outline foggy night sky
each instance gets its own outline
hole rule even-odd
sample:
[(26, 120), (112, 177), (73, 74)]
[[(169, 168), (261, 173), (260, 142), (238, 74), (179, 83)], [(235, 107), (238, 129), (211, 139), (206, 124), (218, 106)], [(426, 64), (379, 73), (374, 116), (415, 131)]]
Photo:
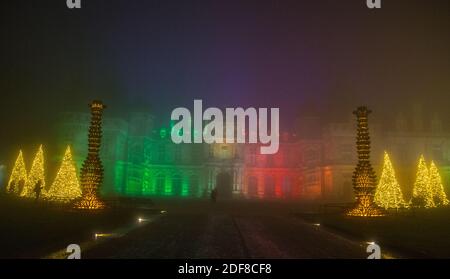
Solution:
[(192, 108), (194, 98), (204, 99), (205, 106), (228, 107), (280, 107), (282, 128), (288, 129), (296, 115), (316, 107), (319, 114), (326, 119), (346, 119), (353, 108), (363, 103), (370, 106), (378, 118), (385, 120), (402, 110), (410, 118), (409, 109), (413, 102), (423, 104), (425, 114), (438, 111), (448, 131), (450, 95), (450, 5), (448, 0), (384, 0), (382, 10), (367, 10), (364, 0), (285, 0), (281, 1), (267, 0), (82, 0), (82, 10), (68, 10), (64, 0), (13, 0), (2, 3), (0, 18), (1, 25), (0, 124), (1, 129), (0, 162), (5, 160), (21, 146), (51, 141), (53, 126), (62, 111), (88, 111), (87, 104), (94, 99), (102, 99), (108, 106), (105, 116), (126, 117), (128, 112), (138, 109), (151, 112), (168, 122), (171, 110), (182, 105)]

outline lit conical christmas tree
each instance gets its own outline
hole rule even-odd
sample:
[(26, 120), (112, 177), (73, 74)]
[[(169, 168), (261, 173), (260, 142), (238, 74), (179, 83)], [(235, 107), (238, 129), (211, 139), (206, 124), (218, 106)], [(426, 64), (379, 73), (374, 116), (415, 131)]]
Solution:
[(20, 151), (18, 156), (15, 162), (7, 187), (7, 192), (10, 193), (19, 194), (21, 189), (20, 189), (19, 185), (21, 184), (25, 184), (27, 180), (27, 173), (25, 164), (22, 151)]
[(394, 170), (387, 152), (385, 152), (384, 157), (384, 164), (382, 174), (378, 185), (376, 191), (375, 195), (374, 200), (377, 205), (386, 209), (397, 209), (407, 207), (407, 205), (403, 198), (403, 195), (399, 184), (397, 181)]
[(45, 195), (48, 199), (66, 202), (68, 202), (74, 199), (81, 197), (82, 192), (77, 175), (75, 164), (73, 160), (70, 147), (67, 147), (61, 166), (54, 181), (49, 190)]
[(430, 166), (429, 173), (429, 180), (430, 186), (433, 196), (433, 198), (435, 205), (440, 206), (444, 206), (449, 204), (449, 201), (445, 192), (441, 177), (438, 169), (434, 162), (432, 161)]
[(427, 208), (431, 208), (435, 206), (433, 199), (433, 193), (429, 182), (430, 178), (429, 175), (429, 171), (426, 164), (423, 154), (420, 158), (416, 178), (413, 189), (413, 197), (412, 202), (414, 205), (421, 206)]
[(35, 188), (36, 184), (40, 181), (44, 193), (45, 185), (45, 179), (44, 158), (44, 154), (42, 145), (41, 145), (34, 159), (26, 182), (23, 190), (20, 196), (27, 197), (36, 197)]

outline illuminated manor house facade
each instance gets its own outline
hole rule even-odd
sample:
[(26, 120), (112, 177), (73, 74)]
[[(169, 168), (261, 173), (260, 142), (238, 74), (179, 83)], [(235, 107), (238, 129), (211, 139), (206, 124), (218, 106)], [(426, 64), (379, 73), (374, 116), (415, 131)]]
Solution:
[[(188, 144), (176, 145), (170, 140), (170, 127), (162, 128), (155, 124), (155, 117), (146, 113), (132, 113), (128, 120), (116, 118), (104, 118), (103, 131), (104, 131), (101, 157), (105, 170), (105, 175), (102, 191), (103, 196), (118, 196), (172, 198), (208, 198), (212, 189), (218, 188), (219, 198), (318, 200), (334, 202), (349, 202), (353, 200), (353, 193), (351, 179), (356, 161), (355, 138), (355, 126), (350, 117), (348, 122), (321, 125), (316, 117), (298, 118), (295, 132), (281, 134), (280, 139), (280, 149), (276, 155), (259, 155), (259, 146), (250, 144)], [(371, 132), (373, 145), (372, 152), (374, 169), (379, 174), (384, 150), (389, 150), (406, 197), (411, 194), (418, 157), (423, 153), (429, 161), (433, 159), (439, 166), (446, 188), (450, 183), (450, 136), (443, 128), (440, 120), (435, 116), (429, 122), (418, 119), (407, 119), (399, 114), (392, 128), (395, 132), (383, 131), (374, 124)], [(67, 144), (72, 145), (75, 160), (79, 171), (86, 154), (87, 133), (89, 122), (89, 114), (77, 113), (64, 113), (58, 126), (58, 142), (63, 150)]]

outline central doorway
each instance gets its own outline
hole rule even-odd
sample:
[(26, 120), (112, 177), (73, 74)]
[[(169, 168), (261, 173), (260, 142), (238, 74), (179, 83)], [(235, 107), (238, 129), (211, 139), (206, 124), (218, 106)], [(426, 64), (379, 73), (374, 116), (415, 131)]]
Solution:
[(216, 180), (216, 188), (218, 192), (218, 198), (221, 199), (231, 199), (232, 197), (232, 178), (230, 173), (226, 172), (222, 172), (217, 175)]

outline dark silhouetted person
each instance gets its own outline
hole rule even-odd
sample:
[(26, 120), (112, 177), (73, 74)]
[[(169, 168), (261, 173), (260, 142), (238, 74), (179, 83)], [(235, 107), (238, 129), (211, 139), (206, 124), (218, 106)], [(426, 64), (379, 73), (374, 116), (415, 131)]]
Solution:
[(36, 200), (37, 202), (39, 198), (42, 190), (43, 189), (42, 185), (42, 181), (40, 179), (36, 184), (34, 188), (34, 191), (36, 195)]
[(11, 181), (9, 185), (9, 189), (8, 192), (10, 193), (14, 193), (15, 191), (16, 185), (17, 185), (16, 181)]

